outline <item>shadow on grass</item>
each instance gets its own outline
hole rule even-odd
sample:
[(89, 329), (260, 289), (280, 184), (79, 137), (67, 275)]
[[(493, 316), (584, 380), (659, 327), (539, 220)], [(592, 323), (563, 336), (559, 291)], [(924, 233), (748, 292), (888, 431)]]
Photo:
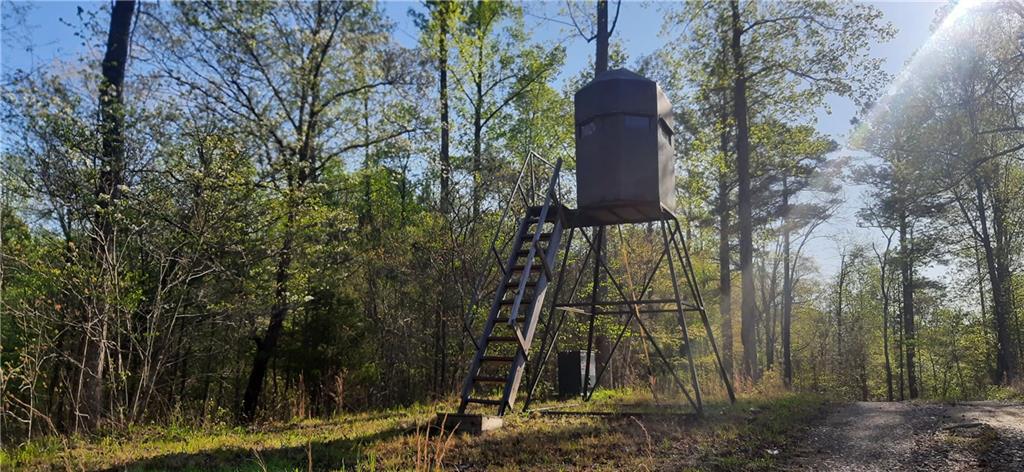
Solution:
[[(772, 470), (775, 459), (766, 450), (781, 449), (812, 418), (817, 407), (805, 406), (796, 398), (785, 401), (761, 404), (746, 403), (710, 409), (704, 417), (646, 412), (635, 416), (603, 415), (586, 416), (540, 415), (506, 417), (506, 427), (481, 436), (457, 435), (444, 454), (444, 467), (459, 470), (587, 470), (592, 469), (651, 470)], [(407, 470), (412, 468), (420, 438), (406, 421), (383, 429), (336, 439), (314, 438), (310, 445), (313, 470)], [(292, 445), (259, 449), (259, 459), (250, 447), (234, 446), (191, 453), (170, 453), (126, 463), (106, 470), (165, 470), (214, 471), (307, 470), (307, 445)]]
[(339, 427), (381, 420), (393, 419), (397, 417), (404, 417), (410, 414), (408, 411), (401, 411), (385, 410), (383, 411), (353, 414), (350, 416), (345, 416), (318, 420), (308, 423), (274, 423), (267, 425), (259, 425), (257, 429), (262, 433), (293, 432), (299, 430), (315, 430), (321, 428), (326, 424)]
[(670, 418), (657, 418), (635, 419), (627, 417), (545, 417), (523, 419), (527, 424), (479, 437), (465, 437), (456, 446), (445, 462), (462, 470), (575, 470), (614, 465), (625, 470), (640, 470), (648, 462), (655, 462), (654, 455), (660, 455), (658, 461), (666, 460), (665, 454), (670, 453), (664, 445), (678, 442), (691, 426)]
[(790, 401), (754, 409), (748, 402), (734, 405), (709, 403), (705, 415), (698, 417), (684, 408), (654, 407), (632, 403), (623, 409), (636, 411), (590, 412), (580, 415), (548, 411), (530, 418), (517, 418), (511, 426), (489, 435), (461, 440), (446, 458), (446, 463), (462, 470), (706, 470), (711, 471), (774, 470), (774, 456), (766, 451), (786, 442), (803, 423), (811, 419), (813, 409), (794, 408)]
[(363, 436), (325, 441), (311, 441), (307, 452), (307, 445), (275, 448), (266, 448), (256, 451), (250, 449), (233, 447), (215, 449), (191, 453), (172, 453), (135, 461), (105, 470), (112, 471), (164, 471), (168, 470), (189, 471), (262, 471), (261, 460), (268, 471), (289, 470), (307, 470), (308, 461), (308, 453), (312, 456), (313, 470), (333, 470), (353, 468), (359, 463), (369, 460), (366, 450), (372, 444), (407, 433), (407, 428), (396, 427)]
[[(596, 419), (573, 421), (522, 418), (520, 425), (480, 436), (457, 435), (452, 448), (444, 460), (446, 466), (458, 465), (458, 469), (485, 470), (503, 467), (508, 470), (548, 468), (559, 469), (580, 467), (594, 459), (594, 454), (588, 451), (612, 440), (610, 434), (617, 429), (636, 427), (625, 420)], [(171, 453), (134, 461), (104, 470), (113, 471), (262, 471), (280, 471), (307, 470), (307, 445), (259, 449), (259, 460), (252, 448), (228, 447), (189, 453)], [(417, 437), (408, 427), (396, 426), (376, 433), (355, 437), (309, 443), (313, 470), (356, 470), (360, 464), (366, 466), (372, 464), (383, 470), (407, 470), (413, 467)], [(602, 461), (621, 460), (620, 453), (630, 449), (618, 449), (597, 454)], [(623, 437), (611, 442), (622, 443)]]

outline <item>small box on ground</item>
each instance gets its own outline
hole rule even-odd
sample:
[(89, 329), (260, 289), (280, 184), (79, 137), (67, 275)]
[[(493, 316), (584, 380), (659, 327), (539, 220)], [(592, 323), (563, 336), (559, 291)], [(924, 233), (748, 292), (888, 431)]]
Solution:
[[(587, 370), (588, 364), (586, 351), (563, 351), (558, 353), (557, 365), (558, 371), (558, 395), (560, 399), (579, 398), (592, 389), (596, 380), (596, 352), (591, 352), (589, 358), (589, 376)], [(589, 385), (585, 386), (589, 378)]]

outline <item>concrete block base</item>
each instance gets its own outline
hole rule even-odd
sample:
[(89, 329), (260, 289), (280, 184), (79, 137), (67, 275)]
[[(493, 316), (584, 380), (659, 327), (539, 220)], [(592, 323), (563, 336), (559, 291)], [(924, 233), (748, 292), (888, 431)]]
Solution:
[(488, 431), (499, 429), (503, 426), (503, 419), (497, 416), (468, 414), (461, 415), (454, 413), (438, 413), (437, 417), (432, 425), (436, 428), (442, 428), (446, 432), (452, 431), (453, 429), (461, 433), (465, 433), (475, 435), (479, 435)]

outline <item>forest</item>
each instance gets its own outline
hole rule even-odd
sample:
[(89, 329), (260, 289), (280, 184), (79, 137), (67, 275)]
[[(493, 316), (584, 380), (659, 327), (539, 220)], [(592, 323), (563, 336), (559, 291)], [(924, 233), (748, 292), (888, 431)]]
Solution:
[[(599, 362), (608, 362), (593, 402), (610, 407), (653, 397), (654, 404), (684, 404), (668, 371), (699, 377), (707, 402), (739, 416), (762, 410), (777, 425), (846, 402), (1024, 400), (1024, 3), (943, 1), (925, 21), (930, 36), (924, 44), (893, 44), (901, 30), (876, 4), (846, 1), (568, 2), (176, 1), (65, 3), (60, 30), (74, 33), (59, 59), (16, 63), (10, 50), (32, 51), (42, 33), (31, 25), (37, 3), (4, 1), (0, 165), (0, 465), (36, 467), (143, 470), (216, 468), (212, 462), (91, 462), (68, 451), (154, 431), (273, 431), (273, 425), (317, 425), (350, 439), (338, 417), (362, 426), (388, 423), (374, 412), (410, 412), (420, 423), (440, 411), (453, 411), (500, 278), (491, 238), (503, 231), (503, 213), (532, 154), (559, 163), (572, 207), (577, 133), (572, 97), (598, 73), (624, 68), (656, 81), (672, 103), (676, 213), (710, 326), (695, 317), (680, 321), (691, 337), (682, 342), (676, 318), (652, 316), (636, 327), (620, 312), (584, 315), (570, 313), (553, 349), (583, 349), (591, 340)], [(279, 456), (246, 453), (245, 465), (216, 463), (226, 469), (289, 470), (362, 467), (479, 470), (500, 462), (465, 451), (478, 439), (456, 439), (454, 452), (418, 430), (367, 455), (363, 441), (284, 440)], [(656, 225), (635, 223), (601, 230), (605, 264), (632, 288), (662, 249)], [(676, 425), (650, 425), (634, 419), (620, 424), (638, 438), (636, 460), (662, 460), (658, 436)], [(637, 53), (621, 24), (641, 12), (660, 30), (657, 47)], [(673, 465), (655, 464), (647, 469), (757, 470), (702, 456), (694, 465), (675, 453)], [(565, 272), (590, 281), (589, 251), (577, 246), (566, 253)], [(538, 399), (554, 403), (557, 384), (554, 356), (539, 375)], [(839, 103), (850, 112), (844, 134), (823, 131), (820, 122)], [(719, 376), (717, 354), (740, 400), (730, 408)], [(610, 280), (580, 290), (581, 301), (615, 290)], [(878, 48), (904, 49), (905, 64), (887, 64)], [(663, 346), (668, 369), (657, 368), (647, 338)], [(586, 423), (595, 435), (616, 436), (616, 423)], [(773, 460), (772, 446), (745, 453), (744, 460)], [(655, 294), (671, 294), (674, 274), (651, 287)], [(533, 419), (517, 406), (512, 431)], [(548, 468), (516, 458), (505, 467)], [(585, 463), (556, 463), (555, 470), (586, 468)], [(740, 442), (754, 437), (735, 421)]]

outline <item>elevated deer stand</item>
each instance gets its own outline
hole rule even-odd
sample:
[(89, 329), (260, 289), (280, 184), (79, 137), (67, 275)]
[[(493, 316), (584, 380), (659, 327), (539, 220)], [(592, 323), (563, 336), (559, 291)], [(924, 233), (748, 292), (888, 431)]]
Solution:
[[(529, 408), (545, 365), (569, 313), (587, 316), (588, 330), (582, 398), (589, 400), (630, 324), (635, 321), (679, 389), (697, 414), (703, 411), (703, 399), (692, 356), (686, 313), (699, 315), (730, 399), (734, 401), (733, 389), (720, 358), (696, 279), (681, 225), (674, 213), (675, 187), (671, 105), (656, 83), (623, 69), (603, 73), (576, 94), (577, 210), (565, 206), (560, 185), (562, 161), (549, 162), (533, 152), (524, 162), (517, 181), (505, 205), (490, 249), (498, 265), (499, 280), (482, 334), (474, 341), (476, 352), (463, 384), (458, 414), (437, 417), (449, 428), (458, 424), (463, 431), (482, 432), (499, 423), (501, 416), (513, 409), (527, 362), (534, 356), (524, 409)], [(659, 226), (663, 250), (635, 296), (628, 294), (604, 260), (606, 227), (641, 223)], [(680, 327), (692, 392), (685, 385), (646, 326), (643, 316), (661, 313), (675, 314)], [(606, 359), (590, 379), (596, 317), (626, 315)], [(574, 301), (586, 271), (581, 269), (561, 302), (571, 271), (566, 270), (576, 235), (587, 245), (584, 260), (591, 260), (591, 299), (587, 302)], [(653, 282), (662, 264), (667, 264), (674, 297), (658, 299), (651, 296)], [(531, 353), (532, 345), (544, 308), (548, 308), (539, 352)], [(503, 239), (510, 216), (522, 200), (512, 238)], [(601, 280), (606, 277), (614, 289), (614, 297), (601, 297)], [(492, 416), (467, 414), (471, 406), (491, 408)], [(551, 303), (544, 305), (550, 281), (556, 281)], [(500, 398), (477, 393), (493, 391), (500, 387)], [(463, 328), (470, 332), (468, 319)]]

